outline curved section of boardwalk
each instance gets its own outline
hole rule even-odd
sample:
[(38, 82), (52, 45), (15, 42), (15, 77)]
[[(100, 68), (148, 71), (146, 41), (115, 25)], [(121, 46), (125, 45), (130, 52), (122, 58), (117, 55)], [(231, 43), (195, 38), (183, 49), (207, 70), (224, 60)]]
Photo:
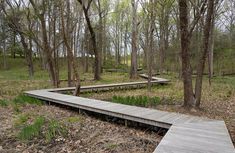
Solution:
[[(57, 93), (54, 91), (65, 91), (65, 89), (73, 89), (71, 88), (63, 88), (61, 89), (49, 89), (29, 91), (25, 92), (28, 95), (39, 99), (61, 104), (90, 111), (112, 116), (121, 118), (146, 124), (169, 129), (167, 133), (157, 147), (154, 153), (235, 153), (233, 145), (224, 121), (211, 120), (209, 119), (196, 117), (177, 113), (173, 113), (152, 109), (126, 105), (85, 98), (68, 95)], [(98, 89), (104, 89), (116, 87), (124, 87), (138, 85), (143, 85), (148, 82), (132, 82), (130, 83), (112, 84), (108, 85), (86, 86), (81, 88), (82, 91), (92, 91)]]

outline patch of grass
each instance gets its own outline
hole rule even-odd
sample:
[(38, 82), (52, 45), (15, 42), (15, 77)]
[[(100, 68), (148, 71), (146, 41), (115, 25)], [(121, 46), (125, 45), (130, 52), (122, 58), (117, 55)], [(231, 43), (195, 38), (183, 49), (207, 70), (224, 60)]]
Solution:
[(46, 141), (47, 142), (49, 142), (54, 138), (58, 136), (65, 136), (67, 132), (67, 129), (62, 124), (55, 120), (51, 120), (49, 123), (47, 131), (45, 135)]
[(3, 107), (7, 107), (9, 105), (9, 101), (5, 99), (0, 99), (0, 106)]
[(48, 144), (53, 139), (60, 136), (64, 136), (67, 134), (67, 130), (66, 126), (65, 126), (56, 120), (52, 120), (46, 121), (45, 117), (41, 116), (35, 118), (34, 122), (31, 124), (26, 124), (26, 123), (30, 118), (30, 114), (23, 114), (19, 116), (20, 117), (16, 120), (16, 124), (17, 126), (22, 128), (19, 133), (18, 136), (19, 139), (24, 141), (28, 141), (33, 139), (34, 138), (40, 137), (44, 139)]
[(19, 105), (32, 104), (37, 105), (41, 105), (44, 103), (40, 100), (32, 97), (30, 97), (24, 94), (21, 94), (14, 99), (13, 100), (12, 102), (15, 104)]
[(19, 139), (22, 140), (29, 140), (35, 137), (38, 137), (40, 134), (41, 129), (42, 131), (42, 126), (43, 126), (45, 122), (45, 118), (41, 116), (37, 118), (36, 118), (34, 122), (33, 123), (33, 124), (25, 126), (20, 132), (18, 136)]
[(15, 126), (20, 126), (25, 124), (29, 119), (31, 115), (32, 114), (26, 113), (24, 114), (20, 114), (16, 120), (15, 121)]
[(105, 148), (106, 146), (106, 148), (111, 150), (115, 150), (118, 146), (117, 144), (109, 143), (107, 144), (106, 144)]
[(12, 103), (12, 106), (15, 113), (17, 114), (21, 112), (20, 106), (18, 104)]
[(81, 120), (81, 118), (79, 117), (69, 117), (65, 119), (67, 120), (66, 121), (70, 123), (74, 123), (82, 121)]
[(235, 88), (235, 76), (218, 76), (213, 78), (212, 79), (212, 83), (224, 84), (229, 85)]
[(116, 103), (119, 103), (128, 105), (143, 106), (141, 107), (155, 106), (159, 104), (160, 104), (161, 99), (159, 97), (155, 97), (139, 96), (129, 96), (125, 97), (121, 96), (116, 96), (116, 95), (112, 97), (112, 101)]
[(21, 106), (25, 106), (26, 104), (39, 105), (39, 106), (43, 104), (43, 102), (38, 99), (30, 97), (26, 95), (22, 94), (19, 95), (13, 99), (10, 103), (13, 108), (14, 112), (16, 113), (20, 113), (21, 111)]

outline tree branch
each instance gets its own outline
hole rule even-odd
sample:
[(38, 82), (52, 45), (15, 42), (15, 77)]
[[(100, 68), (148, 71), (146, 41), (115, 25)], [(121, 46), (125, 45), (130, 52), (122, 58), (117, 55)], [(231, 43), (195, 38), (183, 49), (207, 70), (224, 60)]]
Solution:
[(191, 24), (189, 31), (189, 33), (188, 37), (190, 38), (192, 35), (192, 33), (195, 27), (201, 18), (201, 16), (205, 13), (207, 0), (204, 0), (201, 6), (199, 11), (197, 12), (195, 17)]

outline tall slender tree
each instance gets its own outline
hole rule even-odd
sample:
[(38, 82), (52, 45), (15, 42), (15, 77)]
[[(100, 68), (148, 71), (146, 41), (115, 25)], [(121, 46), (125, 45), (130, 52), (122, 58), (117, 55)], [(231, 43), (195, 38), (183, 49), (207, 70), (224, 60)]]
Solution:
[(137, 41), (138, 37), (137, 30), (137, 5), (136, 0), (132, 0), (131, 2), (132, 8), (132, 34), (131, 45), (132, 49), (131, 54), (131, 61), (130, 74), (130, 78), (132, 79), (136, 79), (137, 77)]
[(91, 4), (93, 0), (88, 0), (86, 3), (82, 0), (77, 0), (80, 4), (82, 7), (85, 17), (87, 24), (87, 26), (89, 30), (91, 36), (91, 40), (94, 54), (95, 54), (94, 71), (94, 79), (96, 80), (100, 80), (101, 78), (101, 68), (100, 53), (97, 48), (96, 34), (93, 27), (92, 26), (91, 21), (89, 15), (89, 11)]
[(204, 28), (203, 41), (203, 45), (199, 61), (198, 60), (197, 75), (195, 87), (195, 91), (196, 105), (198, 108), (200, 105), (201, 100), (202, 86), (203, 73), (205, 65), (206, 58), (208, 54), (209, 50), (209, 44), (211, 32), (211, 24), (213, 24), (213, 21), (215, 0), (209, 0), (208, 3), (208, 7), (206, 17), (206, 22)]
[(193, 89), (192, 76), (192, 69), (190, 59), (190, 43), (191, 41), (192, 33), (194, 29), (201, 17), (204, 13), (205, 12), (205, 8), (207, 1), (204, 1), (201, 6), (200, 10), (197, 12), (196, 16), (192, 22), (190, 27), (189, 12), (189, 2), (186, 0), (179, 0), (179, 15), (180, 19), (181, 39), (181, 47), (182, 67), (182, 73), (184, 88), (184, 106), (187, 107), (191, 107), (195, 106), (196, 102), (196, 100)]

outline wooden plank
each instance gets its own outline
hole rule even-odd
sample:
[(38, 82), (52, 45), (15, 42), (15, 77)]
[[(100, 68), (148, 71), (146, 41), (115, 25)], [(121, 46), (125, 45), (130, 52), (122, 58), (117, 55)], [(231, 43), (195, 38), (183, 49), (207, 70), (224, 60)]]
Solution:
[[(133, 82), (117, 83), (110, 84), (98, 85), (82, 86), (81, 88), (81, 92), (84, 91), (90, 90), (101, 89), (113, 88), (118, 87), (127, 87), (139, 85), (147, 85), (148, 81), (139, 81), (137, 82)], [(64, 88), (57, 88), (47, 89), (47, 91), (55, 92), (62, 91), (68, 91), (75, 90), (75, 87), (66, 87)], [(154, 80), (150, 82), (154, 83), (152, 84), (157, 84), (162, 83), (167, 80), (163, 80), (157, 81), (159, 80)]]
[(213, 122), (191, 123), (181, 124), (177, 125), (173, 125), (161, 141), (157, 148), (155, 149), (154, 153), (171, 153), (169, 152), (185, 153), (234, 153), (234, 148), (224, 122), (218, 121), (211, 121)]

